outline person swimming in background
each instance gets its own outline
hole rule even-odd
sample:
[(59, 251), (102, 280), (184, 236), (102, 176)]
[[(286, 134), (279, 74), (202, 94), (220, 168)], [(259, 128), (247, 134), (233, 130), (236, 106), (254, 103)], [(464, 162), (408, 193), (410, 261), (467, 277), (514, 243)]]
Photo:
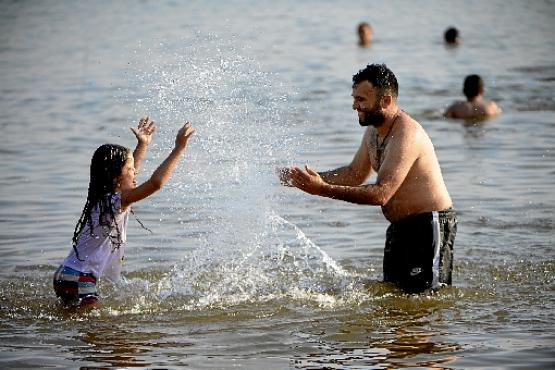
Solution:
[(445, 43), (451, 46), (455, 46), (459, 44), (459, 32), (457, 28), (453, 27), (449, 27), (444, 33), (444, 37)]
[(364, 47), (365, 47), (369, 46), (372, 41), (373, 37), (373, 30), (369, 23), (365, 22), (363, 22), (358, 25), (357, 30), (358, 35), (359, 39), (359, 46)]
[(481, 120), (494, 117), (500, 113), (501, 111), (495, 102), (483, 99), (484, 89), (484, 83), (482, 79), (479, 75), (474, 74), (466, 77), (464, 83), (463, 92), (467, 99), (466, 101), (459, 101), (454, 103), (445, 111), (444, 116), (448, 118), (454, 118), (470, 120)]
[(140, 168), (142, 160), (151, 141), (155, 128), (155, 123), (147, 116), (140, 120), (137, 128), (130, 128), (138, 140), (134, 151), (119, 145), (105, 143), (96, 150), (91, 160), (88, 193), (84, 208), (75, 228), (70, 252), (55, 273), (53, 280), (54, 291), (61, 302), (68, 306), (85, 306), (98, 302), (97, 280), (104, 276), (113, 282), (119, 281), (124, 257), (124, 246), (127, 238), (126, 231), (132, 204), (146, 198), (161, 189), (169, 179), (186, 149), (190, 138), (196, 131), (189, 121), (183, 125), (178, 132), (175, 141), (175, 147), (147, 181), (137, 187), (135, 178)]

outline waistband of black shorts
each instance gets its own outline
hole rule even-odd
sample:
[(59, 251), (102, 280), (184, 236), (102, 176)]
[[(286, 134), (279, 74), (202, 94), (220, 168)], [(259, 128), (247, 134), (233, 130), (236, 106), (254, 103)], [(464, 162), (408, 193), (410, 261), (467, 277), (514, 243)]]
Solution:
[[(402, 226), (408, 224), (412, 224), (416, 222), (427, 222), (433, 220), (433, 212), (426, 212), (410, 216), (398, 221), (391, 224), (397, 226)], [(437, 211), (439, 218), (439, 222), (445, 221), (456, 218), (456, 213), (455, 208), (451, 207), (444, 210)]]

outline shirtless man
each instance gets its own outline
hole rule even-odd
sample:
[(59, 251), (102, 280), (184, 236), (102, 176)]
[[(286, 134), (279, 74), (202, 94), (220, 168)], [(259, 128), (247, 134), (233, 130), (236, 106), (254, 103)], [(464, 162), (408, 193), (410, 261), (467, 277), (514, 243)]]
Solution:
[[(310, 194), (361, 204), (380, 206), (384, 215), (391, 223), (387, 230), (383, 265), (385, 281), (393, 283), (408, 293), (421, 292), (430, 288), (435, 289), (444, 284), (451, 284), (453, 249), (457, 223), (451, 200), (443, 180), (439, 164), (431, 141), (422, 126), (397, 106), (398, 84), (395, 76), (385, 65), (371, 64), (353, 76), (353, 109), (357, 111), (360, 125), (367, 126), (360, 147), (349, 165), (325, 172), (317, 172), (306, 164), (304, 169), (296, 167), (282, 169), (280, 176), (283, 183), (300, 189)], [(362, 184), (374, 170), (378, 173), (375, 184)]]
[(457, 118), (469, 120), (482, 120), (493, 117), (499, 114), (500, 110), (495, 102), (483, 100), (484, 88), (484, 83), (480, 76), (476, 75), (470, 75), (465, 78), (463, 92), (467, 99), (467, 101), (459, 101), (454, 103), (445, 111), (444, 116), (448, 118)]

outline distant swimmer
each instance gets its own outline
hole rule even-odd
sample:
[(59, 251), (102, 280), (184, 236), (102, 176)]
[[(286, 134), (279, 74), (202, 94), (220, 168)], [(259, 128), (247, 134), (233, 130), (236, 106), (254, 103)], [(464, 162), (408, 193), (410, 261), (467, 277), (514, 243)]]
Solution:
[(128, 148), (114, 144), (103, 144), (94, 152), (90, 166), (90, 178), (87, 198), (80, 217), (75, 226), (70, 252), (54, 274), (53, 285), (56, 296), (65, 306), (80, 307), (92, 305), (98, 302), (97, 281), (102, 277), (117, 283), (120, 279), (120, 274), (123, 264), (129, 214), (133, 204), (146, 198), (161, 189), (171, 176), (188, 145), (189, 140), (195, 132), (194, 127), (188, 122), (181, 127), (175, 139), (175, 147), (147, 181), (137, 186), (135, 181), (143, 158), (155, 130), (155, 124), (148, 116), (140, 120), (137, 128), (131, 128), (138, 142), (133, 152)]
[(466, 101), (459, 101), (454, 103), (445, 111), (444, 116), (448, 118), (454, 118), (470, 120), (481, 120), (494, 117), (500, 113), (501, 111), (495, 102), (483, 99), (484, 89), (484, 83), (482, 79), (479, 75), (470, 75), (465, 78), (463, 92), (467, 99)]
[[(357, 111), (359, 123), (365, 130), (361, 143), (350, 164), (330, 171), (317, 172), (309, 166), (280, 169), (280, 179), (283, 184), (296, 187), (307, 193), (358, 204), (380, 206), (383, 214), (391, 224), (387, 229), (383, 265), (384, 281), (392, 283), (409, 293), (421, 292), (430, 288), (435, 289), (443, 285), (450, 285), (452, 280), (453, 250), (457, 226), (456, 213), (445, 184), (432, 142), (422, 126), (397, 106), (398, 84), (395, 74), (383, 64), (371, 64), (353, 76), (352, 96), (353, 100), (352, 108)], [(374, 184), (363, 184), (374, 170), (378, 175)]]
[(459, 33), (458, 29), (454, 27), (450, 27), (445, 31), (444, 36), (445, 43), (449, 45), (454, 46), (459, 44)]
[(373, 37), (373, 30), (369, 23), (365, 22), (361, 22), (358, 26), (357, 30), (359, 39), (359, 46), (364, 47), (365, 47), (369, 46), (372, 41)]

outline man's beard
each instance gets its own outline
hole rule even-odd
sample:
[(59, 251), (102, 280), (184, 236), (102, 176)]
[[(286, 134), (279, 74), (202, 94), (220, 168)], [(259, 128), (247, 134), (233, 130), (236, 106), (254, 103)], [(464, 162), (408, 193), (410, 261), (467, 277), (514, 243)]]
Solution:
[(371, 110), (360, 110), (365, 113), (363, 121), (359, 119), (359, 124), (364, 127), (372, 125), (370, 126), (378, 127), (384, 124), (386, 118), (384, 114), (379, 110), (378, 109), (375, 109)]

